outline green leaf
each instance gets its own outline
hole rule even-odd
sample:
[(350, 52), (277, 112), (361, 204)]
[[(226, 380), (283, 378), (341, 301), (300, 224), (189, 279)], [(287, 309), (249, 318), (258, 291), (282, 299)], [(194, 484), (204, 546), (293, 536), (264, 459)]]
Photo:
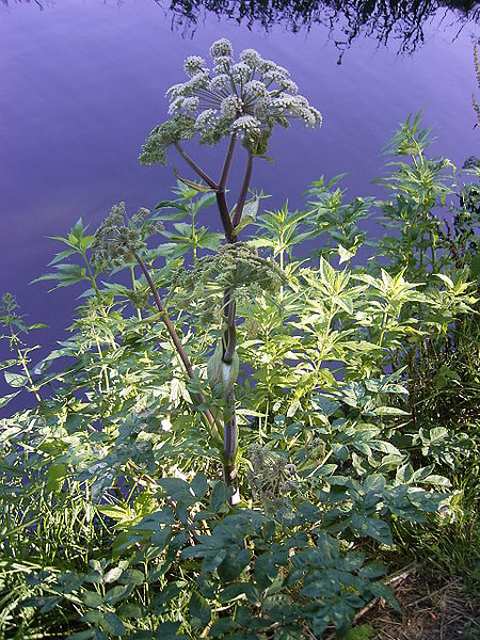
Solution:
[(185, 636), (178, 636), (177, 633), (181, 624), (179, 623), (166, 622), (161, 624), (155, 629), (156, 635), (155, 637), (162, 640), (179, 640)]
[(367, 624), (363, 624), (359, 626), (356, 626), (352, 629), (348, 631), (346, 635), (344, 636), (344, 640), (373, 640), (377, 636), (377, 632), (371, 625)]
[(122, 600), (130, 591), (129, 585), (117, 585), (108, 590), (105, 595), (105, 602), (113, 605)]
[(125, 627), (120, 619), (116, 614), (111, 612), (104, 613), (104, 621), (102, 626), (104, 630), (108, 633), (118, 636), (122, 636), (126, 631)]
[(339, 264), (341, 264), (350, 260), (355, 256), (355, 252), (353, 252), (347, 249), (342, 245), (340, 244), (337, 249), (338, 250), (338, 254), (340, 258)]
[(221, 564), (225, 559), (227, 555), (227, 549), (220, 549), (213, 554), (205, 555), (205, 556), (202, 562), (202, 573), (211, 573), (215, 571)]
[(90, 629), (88, 630), (79, 632), (72, 635), (69, 635), (66, 640), (89, 640), (93, 638), (94, 638), (95, 632), (94, 630)]
[(375, 582), (370, 585), (369, 588), (372, 594), (376, 597), (382, 598), (395, 610), (399, 613), (401, 613), (401, 608), (391, 588), (381, 582)]
[(139, 586), (145, 582), (145, 577), (142, 571), (135, 569), (128, 569), (124, 571), (120, 579), (119, 579), (121, 583), (126, 584), (133, 586)]
[(158, 481), (158, 483), (169, 497), (176, 501), (188, 504), (195, 502), (195, 498), (192, 493), (190, 486), (187, 482), (179, 478), (163, 478)]
[(4, 374), (5, 380), (8, 385), (15, 388), (23, 387), (28, 384), (28, 377), (22, 374), (7, 371)]
[(92, 608), (98, 608), (102, 606), (103, 602), (103, 598), (99, 593), (90, 591), (86, 591), (82, 594), (81, 598), (85, 605)]
[(351, 518), (351, 527), (358, 535), (371, 537), (382, 544), (391, 545), (393, 542), (391, 531), (389, 526), (386, 522), (373, 518), (368, 517), (358, 514), (354, 514)]
[(129, 509), (124, 506), (116, 505), (107, 505), (109, 506), (97, 507), (97, 510), (104, 515), (114, 520), (123, 520), (127, 517), (129, 513)]
[(123, 573), (123, 569), (121, 567), (117, 566), (110, 569), (105, 575), (103, 579), (103, 582), (107, 584), (113, 582), (114, 582), (120, 578)]
[(56, 493), (60, 491), (63, 485), (65, 479), (67, 475), (67, 466), (63, 463), (58, 463), (50, 466), (47, 473), (47, 481), (46, 486), (47, 490)]
[(204, 497), (208, 489), (208, 483), (207, 478), (203, 473), (198, 473), (194, 478), (191, 483), (191, 487), (196, 497), (200, 499)]
[(210, 507), (212, 511), (217, 512), (225, 505), (227, 504), (230, 496), (230, 490), (227, 486), (223, 481), (218, 481), (215, 485), (212, 492), (210, 499)]
[(157, 203), (154, 208), (158, 210), (166, 208), (179, 210), (184, 213), (188, 213), (188, 207), (180, 202), (175, 200), (162, 200)]
[(176, 177), (179, 181), (195, 190), (200, 193), (208, 193), (213, 191), (213, 189), (207, 185), (190, 180), (181, 176), (176, 172), (175, 173)]
[(5, 407), (8, 403), (20, 393), (20, 390), (16, 392), (11, 394), (9, 394), (0, 398), (0, 409)]
[(447, 488), (451, 486), (451, 481), (447, 478), (443, 476), (433, 474), (426, 477), (422, 482), (426, 484), (430, 484), (436, 486), (443, 487)]
[(211, 621), (211, 610), (206, 600), (198, 593), (194, 592), (190, 598), (189, 607), (189, 614), (195, 628), (199, 631), (206, 627), (206, 625)]

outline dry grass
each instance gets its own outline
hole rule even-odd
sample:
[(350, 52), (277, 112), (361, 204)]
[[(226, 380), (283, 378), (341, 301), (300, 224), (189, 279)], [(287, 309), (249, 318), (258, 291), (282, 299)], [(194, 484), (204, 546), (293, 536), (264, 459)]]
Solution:
[(368, 623), (376, 630), (375, 640), (480, 640), (480, 599), (471, 597), (466, 594), (460, 579), (441, 580), (437, 579), (425, 579), (425, 576), (414, 573), (405, 578), (394, 590), (402, 610), (401, 614), (395, 612), (382, 602), (377, 603), (361, 619), (361, 624)]

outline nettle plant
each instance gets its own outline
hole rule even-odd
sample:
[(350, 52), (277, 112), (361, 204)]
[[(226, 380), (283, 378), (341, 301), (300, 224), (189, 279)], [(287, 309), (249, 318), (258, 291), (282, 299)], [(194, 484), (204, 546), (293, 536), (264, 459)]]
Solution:
[[(170, 89), (171, 117), (151, 132), (140, 155), (144, 164), (165, 163), (167, 152), (178, 152), (201, 181), (180, 177), (173, 197), (128, 216), (125, 204), (116, 204), (93, 236), (79, 221), (61, 242), (64, 248), (51, 260), (52, 272), (38, 278), (58, 286), (84, 285), (69, 337), (39, 363), (32, 362), (35, 350), (25, 344), (35, 325), (27, 326), (10, 295), (3, 298), (0, 321), (13, 356), (2, 364), (13, 392), (2, 399), (2, 407), (23, 391), (35, 401), (33, 407), (4, 420), (0, 439), (1, 577), (0, 633), (17, 638), (53, 636), (78, 640), (120, 638), (222, 638), (226, 640), (287, 640), (347, 633), (356, 613), (377, 595), (393, 601), (380, 579), (385, 569), (371, 558), (394, 546), (391, 522), (422, 523), (441, 508), (447, 520), (449, 481), (437, 472), (441, 464), (435, 432), (411, 433), (406, 372), (410, 355), (423, 344), (447, 341), (452, 326), (477, 302), (463, 272), (424, 280), (406, 277), (406, 268), (365, 270), (348, 264), (366, 238), (356, 224), (370, 212), (374, 200), (357, 198), (348, 203), (336, 180), (319, 179), (309, 190), (305, 211), (260, 211), (264, 196), (249, 190), (254, 160), (264, 157), (273, 128), (296, 119), (318, 127), (321, 115), (299, 95), (286, 70), (247, 49), (234, 64), (231, 44), (222, 39), (212, 45), (213, 71), (198, 56), (186, 59), (187, 81)], [(185, 142), (196, 137), (209, 146), (226, 141), (226, 156), (218, 179), (211, 178), (185, 150)], [(228, 204), (230, 169), (238, 147), (246, 154), (246, 167), (236, 204)], [(296, 255), (304, 239), (326, 239), (311, 259)], [(201, 225), (202, 217), (216, 206), (223, 233)], [(410, 454), (422, 449), (422, 462)], [(256, 232), (245, 238), (248, 225)]]

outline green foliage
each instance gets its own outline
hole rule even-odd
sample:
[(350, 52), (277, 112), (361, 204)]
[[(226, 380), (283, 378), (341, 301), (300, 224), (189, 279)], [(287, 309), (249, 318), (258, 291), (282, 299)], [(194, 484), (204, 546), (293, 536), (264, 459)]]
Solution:
[(144, 144), (139, 158), (141, 163), (145, 165), (160, 164), (166, 164), (167, 160), (166, 152), (169, 146), (178, 142), (192, 138), (195, 132), (194, 128), (195, 120), (185, 115), (179, 114), (167, 121), (153, 128)]
[[(337, 180), (319, 180), (309, 189), (305, 211), (261, 211), (262, 194), (247, 201), (237, 231), (251, 226), (257, 232), (242, 242), (221, 243), (221, 236), (202, 224), (219, 198), (180, 180), (173, 198), (158, 202), (154, 215), (143, 209), (128, 221), (124, 205), (117, 205), (94, 236), (79, 222), (61, 243), (67, 246), (51, 261), (55, 271), (39, 278), (63, 286), (83, 284), (84, 289), (68, 338), (40, 362), (34, 362), (30, 334), (42, 325), (27, 325), (10, 294), (3, 297), (0, 321), (12, 356), (0, 365), (12, 392), (1, 398), (2, 407), (20, 393), (32, 396), (32, 406), (3, 419), (0, 424), (0, 638), (142, 639), (195, 638), (283, 640), (336, 634), (347, 639), (373, 637), (368, 625), (350, 629), (354, 615), (376, 596), (398, 606), (381, 578), (388, 569), (380, 561), (386, 552), (415, 550), (454, 572), (478, 553), (478, 497), (472, 489), (478, 480), (479, 430), (478, 274), (470, 251), (477, 246), (475, 181), (456, 189), (457, 174), (450, 162), (427, 158), (428, 135), (416, 117), (404, 123), (389, 148), (399, 158), (384, 182), (392, 199), (376, 203), (369, 198), (347, 202)], [(388, 265), (350, 263), (367, 238), (357, 226), (378, 205), (397, 234), (380, 242)], [(221, 480), (226, 455), (217, 422), (227, 424), (233, 413), (240, 433), (234, 486)], [(303, 240), (322, 237), (322, 248), (309, 258), (298, 256)], [(438, 538), (439, 527), (458, 542), (452, 554)], [(436, 212), (441, 205), (455, 213), (450, 228)]]

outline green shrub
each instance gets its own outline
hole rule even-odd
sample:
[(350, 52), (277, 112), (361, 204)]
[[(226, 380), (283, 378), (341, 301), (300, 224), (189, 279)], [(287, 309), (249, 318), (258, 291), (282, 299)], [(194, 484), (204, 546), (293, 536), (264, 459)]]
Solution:
[[(472, 200), (462, 196), (453, 237), (433, 212), (454, 193), (444, 174), (452, 164), (425, 158), (426, 135), (416, 119), (403, 124), (391, 149), (412, 158), (398, 165), (386, 183), (394, 189), (392, 200), (377, 204), (369, 198), (347, 202), (337, 180), (314, 182), (304, 211), (262, 211), (263, 194), (248, 192), (253, 163), (263, 156), (273, 128), (290, 116), (318, 125), (320, 114), (303, 99), (292, 100), (289, 73), (247, 49), (238, 68), (232, 67), (227, 41), (214, 44), (215, 77), (229, 75), (237, 88), (249, 82), (255, 95), (245, 108), (230, 99), (221, 113), (202, 115), (196, 129), (191, 109), (199, 109), (205, 82), (204, 60), (189, 57), (185, 67), (194, 78), (170, 92), (174, 106), (171, 120), (153, 130), (141, 154), (144, 162), (166, 161), (167, 148), (175, 147), (203, 183), (180, 178), (173, 197), (128, 217), (124, 203), (115, 206), (94, 235), (79, 220), (52, 261), (52, 272), (37, 279), (57, 286), (84, 285), (68, 338), (38, 363), (30, 334), (42, 325), (27, 325), (10, 294), (4, 295), (0, 320), (13, 357), (1, 364), (13, 392), (1, 399), (4, 407), (20, 392), (31, 396), (33, 406), (1, 422), (0, 634), (6, 638), (185, 638), (286, 639), (347, 634), (356, 612), (377, 595), (396, 604), (382, 580), (384, 553), (401, 548), (407, 532), (456, 525), (461, 501), (457, 475), (477, 465), (478, 430), (473, 409), (477, 390), (471, 383), (476, 362), (461, 359), (476, 338), (476, 262), (465, 248), (475, 242), (474, 219), (467, 218)], [(379, 205), (400, 234), (381, 243), (390, 266), (350, 264), (367, 237), (356, 225)], [(221, 179), (213, 181), (185, 151), (181, 142), (198, 134), (207, 145), (229, 137)], [(237, 141), (242, 140), (248, 160), (237, 204), (229, 209), (226, 199), (227, 178)], [(321, 237), (323, 247), (308, 259), (297, 254), (304, 240)], [(216, 207), (223, 225), (223, 235), (202, 224)], [(264, 104), (269, 81), (279, 84)], [(251, 80), (257, 68), (263, 81)]]

